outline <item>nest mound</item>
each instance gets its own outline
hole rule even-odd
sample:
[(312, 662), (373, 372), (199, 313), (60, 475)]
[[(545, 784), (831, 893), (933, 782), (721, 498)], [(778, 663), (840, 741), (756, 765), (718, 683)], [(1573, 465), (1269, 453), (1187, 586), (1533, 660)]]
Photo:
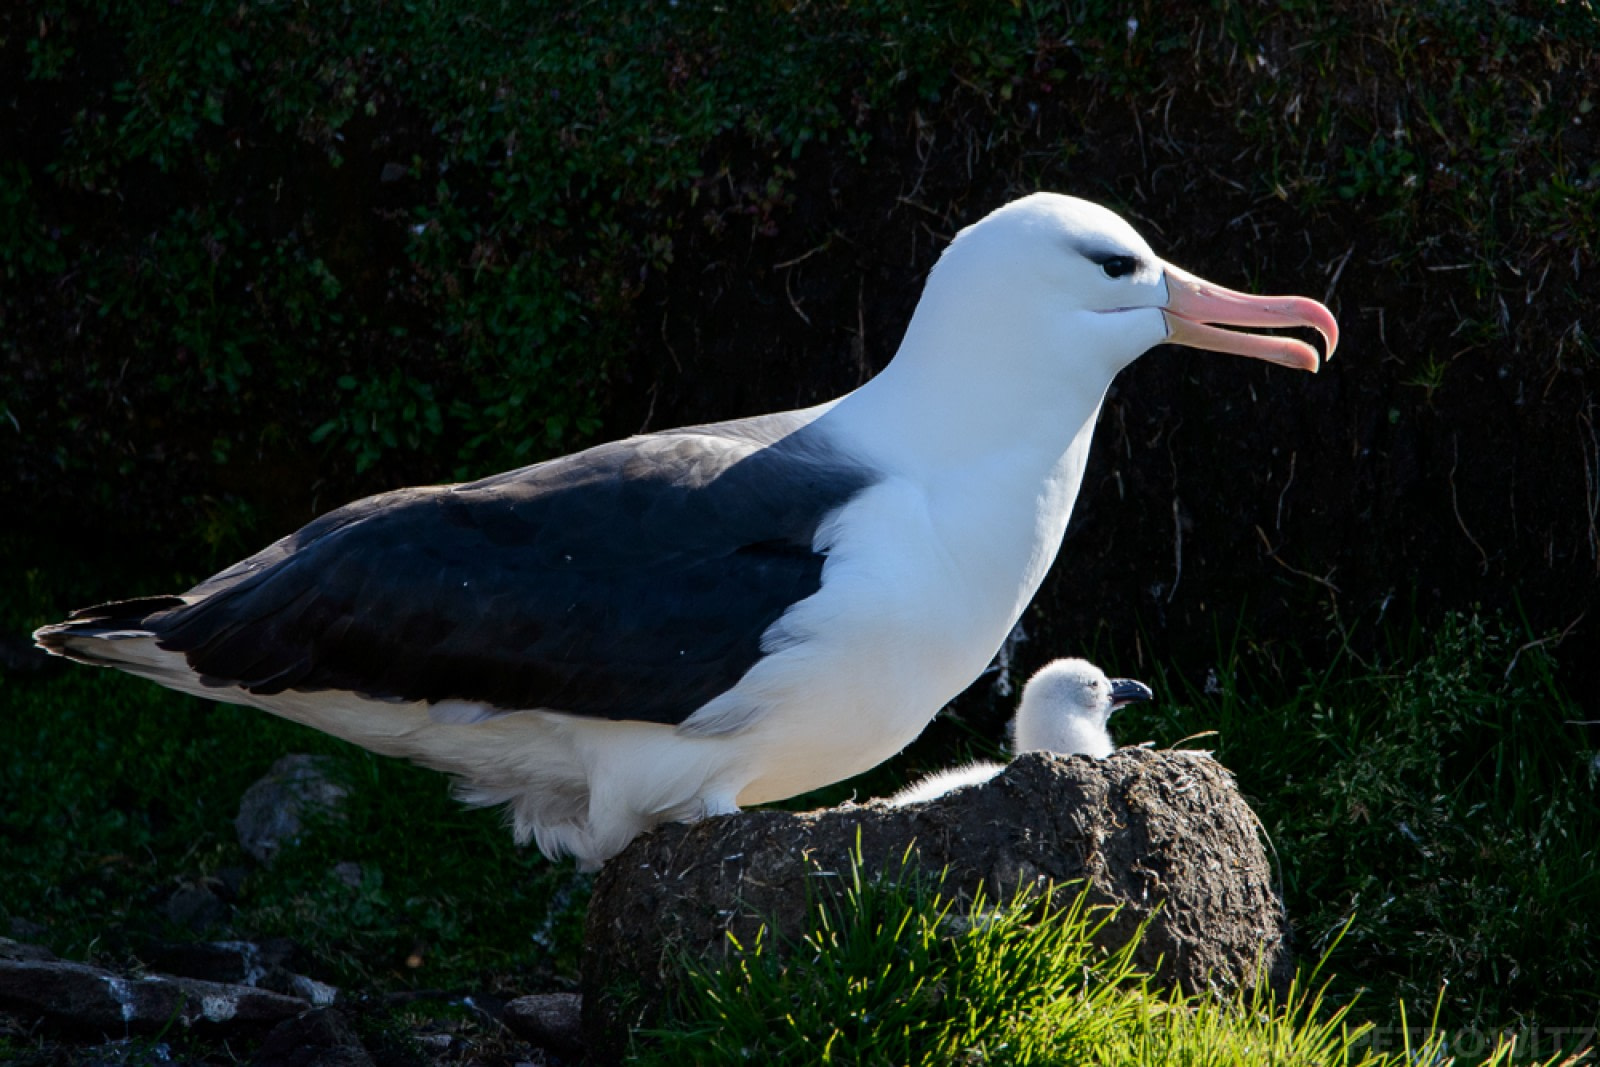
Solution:
[(1091, 903), (1122, 906), (1098, 937), (1109, 950), (1123, 945), (1141, 923), (1149, 923), (1135, 959), (1161, 984), (1226, 993), (1254, 984), (1260, 974), (1273, 989), (1285, 988), (1293, 970), (1289, 924), (1262, 845), (1259, 824), (1228, 771), (1206, 753), (1125, 749), (1104, 760), (1033, 753), (1020, 756), (994, 780), (900, 809), (879, 801), (805, 813), (762, 810), (661, 828), (640, 838), (607, 864), (597, 881), (588, 916), (583, 971), (584, 1034), (592, 1052), (620, 1051), (628, 1029), (653, 1022), (681, 958), (714, 959), (728, 951), (730, 933), (744, 945), (766, 924), (765, 944), (780, 952), (807, 932), (818, 887), (844, 882), (817, 873), (847, 873), (858, 845), (864, 875), (898, 874), (906, 866), (940, 877), (958, 909), (981, 890), (988, 900), (1008, 898), (1020, 889), (1087, 879)]

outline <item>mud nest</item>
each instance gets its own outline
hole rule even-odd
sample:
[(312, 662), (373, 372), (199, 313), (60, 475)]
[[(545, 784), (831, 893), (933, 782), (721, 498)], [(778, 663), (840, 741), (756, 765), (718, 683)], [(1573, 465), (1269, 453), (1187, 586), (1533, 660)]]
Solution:
[(629, 1028), (654, 1022), (686, 958), (715, 961), (729, 950), (729, 934), (748, 945), (764, 923), (769, 951), (797, 941), (810, 929), (817, 886), (849, 881), (812, 877), (818, 870), (847, 873), (858, 841), (864, 875), (875, 877), (919, 870), (942, 881), (959, 908), (981, 890), (991, 902), (1024, 888), (1088, 880), (1091, 903), (1122, 906), (1097, 937), (1107, 950), (1122, 946), (1142, 922), (1149, 922), (1135, 959), (1163, 985), (1225, 994), (1254, 984), (1260, 974), (1278, 992), (1292, 976), (1290, 929), (1262, 842), (1258, 823), (1227, 770), (1205, 753), (1125, 749), (1102, 761), (1076, 756), (1022, 755), (994, 780), (918, 805), (895, 809), (881, 801), (805, 813), (755, 811), (660, 829), (642, 837), (607, 864), (597, 881), (588, 915), (583, 970), (584, 1035), (593, 1052), (619, 1054)]

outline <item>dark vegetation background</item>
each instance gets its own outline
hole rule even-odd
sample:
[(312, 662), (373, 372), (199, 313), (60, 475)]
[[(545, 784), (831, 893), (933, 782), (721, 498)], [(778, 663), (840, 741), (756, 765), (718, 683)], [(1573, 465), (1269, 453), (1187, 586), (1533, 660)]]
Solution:
[[(1130, 722), (1166, 744), (1208, 727), (1285, 850), (1290, 906), (1314, 950), (1353, 912), (1350, 967), (1428, 1001), (1447, 972), (1469, 1018), (1594, 1017), (1595, 768), (1600, 561), (1600, 357), (1594, 339), (1600, 248), (1600, 21), (1588, 0), (1508, 2), (843, 3), (331, 4), (74, 1), (0, 10), (0, 543), (12, 634), (92, 600), (174, 590), (353, 497), (403, 484), (473, 477), (628, 433), (813, 403), (855, 387), (891, 358), (926, 271), (953, 232), (1015, 196), (1046, 188), (1095, 199), (1127, 215), (1166, 258), (1225, 285), (1323, 298), (1345, 331), (1338, 357), (1316, 378), (1210, 353), (1158, 349), (1122, 375), (1105, 405), (1088, 478), (1058, 566), (1027, 616), (1011, 676), (1072, 652), (1157, 682), (1172, 713)], [(998, 735), (1012, 699), (980, 684), (898, 765), (899, 777)], [(14, 822), (12, 841), (36, 845), (43, 823)], [(1394, 885), (1413, 911), (1393, 920)]]

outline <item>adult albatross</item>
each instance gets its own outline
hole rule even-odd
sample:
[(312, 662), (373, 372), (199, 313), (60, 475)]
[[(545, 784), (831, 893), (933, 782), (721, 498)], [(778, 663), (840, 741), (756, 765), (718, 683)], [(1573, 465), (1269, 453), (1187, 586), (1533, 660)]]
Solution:
[(468, 803), (509, 803), (516, 837), (594, 869), (651, 826), (793, 796), (862, 772), (898, 752), (988, 664), (1050, 568), (1073, 509), (1102, 398), (1116, 373), (1152, 346), (1168, 341), (1316, 371), (1318, 352), (1301, 340), (1220, 327), (1311, 327), (1334, 349), (1338, 328), (1325, 306), (1304, 297), (1258, 297), (1222, 289), (1163, 262), (1121, 217), (1087, 201), (1042, 192), (1006, 205), (959, 233), (937, 262), (892, 363), (857, 391), (817, 407), (638, 436), (475, 482), (392, 491), (341, 507), (185, 592), (89, 607), (35, 633), (44, 649), (214, 700), (252, 705), (367, 747), (454, 774)]

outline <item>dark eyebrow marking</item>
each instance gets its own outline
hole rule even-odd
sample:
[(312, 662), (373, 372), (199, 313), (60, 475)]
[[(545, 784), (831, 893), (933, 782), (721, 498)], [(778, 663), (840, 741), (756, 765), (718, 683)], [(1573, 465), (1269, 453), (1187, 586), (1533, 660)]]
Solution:
[(1107, 269), (1107, 273), (1114, 277), (1119, 277), (1133, 273), (1143, 268), (1144, 264), (1141, 259), (1125, 250), (1114, 247), (1084, 243), (1074, 240), (1068, 240), (1068, 245), (1072, 250), (1096, 265)]
[(1100, 247), (1074, 245), (1074, 250), (1097, 265), (1101, 265), (1110, 260), (1117, 258), (1131, 258), (1124, 252), (1116, 249)]
[(1086, 241), (1067, 236), (1064, 242), (1069, 249), (1096, 264), (1101, 265), (1106, 261), (1120, 256), (1125, 257), (1129, 255), (1128, 251), (1114, 246), (1100, 244), (1093, 240)]

